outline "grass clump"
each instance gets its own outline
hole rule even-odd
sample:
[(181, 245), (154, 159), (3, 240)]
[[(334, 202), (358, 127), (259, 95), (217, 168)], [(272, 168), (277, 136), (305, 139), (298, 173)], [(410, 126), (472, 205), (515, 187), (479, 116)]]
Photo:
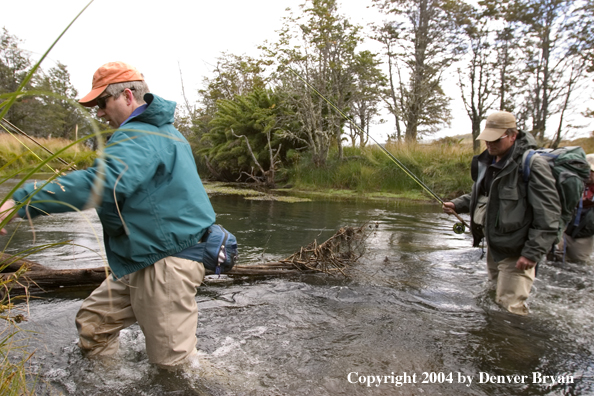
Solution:
[[(296, 189), (311, 190), (351, 190), (363, 195), (389, 196), (391, 194), (412, 199), (431, 199), (421, 186), (401, 169), (398, 164), (376, 145), (362, 149), (349, 147), (344, 149), (344, 160), (338, 161), (336, 152), (332, 152), (325, 167), (315, 167), (308, 158), (304, 157), (292, 168), (288, 171), (290, 182)], [(386, 149), (427, 186), (442, 198), (447, 199), (469, 192), (472, 185), (470, 174), (470, 165), (473, 154), (472, 146), (464, 144), (452, 144), (438, 142), (430, 144), (414, 144), (394, 143), (386, 145)]]
[[(7, 133), (0, 133), (0, 167), (2, 174), (8, 174), (25, 173), (38, 166), (40, 162), (53, 156), (37, 145), (25, 138), (21, 137), (16, 137)], [(60, 154), (60, 158), (79, 169), (83, 169), (91, 165), (96, 157), (96, 153), (82, 144), (76, 144)], [(59, 138), (36, 138), (35, 140), (52, 152), (55, 153), (72, 143), (70, 140)], [(47, 170), (51, 172), (51, 168), (57, 167), (62, 168), (65, 166), (55, 157), (48, 165)]]
[(561, 146), (581, 146), (585, 152), (587, 154), (594, 153), (594, 132), (592, 132), (592, 136), (585, 138), (581, 138), (571, 141), (562, 141), (560, 145)]
[(29, 353), (15, 338), (16, 335), (22, 332), (14, 323), (9, 323), (0, 333), (0, 394), (4, 396), (19, 396), (23, 395), (34, 394), (28, 387), (28, 370), (27, 363), (34, 353)]
[[(26, 339), (23, 338), (24, 331), (20, 329), (18, 324), (25, 320), (24, 312), (19, 312), (23, 307), (17, 307), (16, 303), (20, 300), (26, 300), (27, 296), (10, 296), (9, 292), (17, 279), (26, 271), (25, 266), (21, 266), (14, 274), (13, 278), (0, 278), (0, 395), (13, 395), (18, 396), (23, 395), (34, 394), (29, 388), (34, 384), (30, 377), (28, 362), (34, 353), (28, 351), (26, 347)], [(0, 272), (6, 270), (10, 264), (9, 260), (0, 259)]]
[(250, 188), (243, 188), (235, 186), (229, 185), (229, 183), (217, 182), (211, 182), (203, 181), (203, 184), (207, 193), (209, 196), (216, 195), (237, 195), (247, 197), (261, 196), (265, 195), (264, 193)]

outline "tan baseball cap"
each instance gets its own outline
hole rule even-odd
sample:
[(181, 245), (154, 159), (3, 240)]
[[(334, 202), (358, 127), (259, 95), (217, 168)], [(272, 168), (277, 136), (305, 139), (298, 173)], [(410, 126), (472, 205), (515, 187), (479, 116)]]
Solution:
[(502, 137), (506, 130), (510, 128), (517, 128), (516, 119), (514, 115), (508, 112), (503, 111), (499, 111), (491, 114), (487, 117), (486, 122), (485, 128), (479, 135), (475, 140), (495, 141)]
[(145, 79), (138, 70), (132, 66), (123, 62), (109, 62), (100, 67), (93, 75), (92, 88), (91, 92), (81, 99), (79, 101), (80, 104), (86, 107), (91, 107), (96, 106), (96, 98), (100, 96), (110, 84), (117, 83), (135, 81), (142, 81)]

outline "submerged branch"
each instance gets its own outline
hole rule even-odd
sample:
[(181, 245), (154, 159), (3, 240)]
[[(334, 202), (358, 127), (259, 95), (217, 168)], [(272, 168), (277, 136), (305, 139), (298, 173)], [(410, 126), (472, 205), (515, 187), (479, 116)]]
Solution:
[[(322, 273), (330, 275), (340, 274), (348, 278), (348, 270), (363, 254), (365, 250), (365, 241), (378, 226), (366, 224), (358, 228), (344, 227), (337, 231), (331, 238), (320, 244), (315, 240), (292, 255), (279, 261), (248, 265), (236, 265), (226, 275), (233, 277), (256, 276), (277, 276), (296, 275), (306, 273)], [(15, 296), (37, 292), (44, 292), (66, 288), (86, 288), (95, 287), (105, 280), (109, 273), (109, 269), (104, 267), (84, 269), (67, 269), (55, 270), (34, 262), (5, 254), (1, 259), (5, 263), (5, 269), (0, 275), (0, 283), (4, 285), (4, 293), (9, 292), (11, 296)]]

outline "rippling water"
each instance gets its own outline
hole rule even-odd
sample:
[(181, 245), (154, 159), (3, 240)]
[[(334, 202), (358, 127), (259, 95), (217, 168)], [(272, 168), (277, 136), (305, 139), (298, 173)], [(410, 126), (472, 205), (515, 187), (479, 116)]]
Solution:
[[(142, 332), (136, 325), (122, 332), (121, 350), (115, 358), (101, 361), (82, 358), (77, 347), (74, 317), (82, 301), (90, 291), (51, 293), (31, 301), (24, 329), (32, 331), (27, 342), (33, 354), (31, 370), (39, 376), (39, 394), (94, 395), (534, 395), (594, 395), (593, 271), (591, 266), (541, 264), (530, 301), (531, 314), (527, 317), (512, 316), (493, 303), (494, 292), (487, 280), (486, 265), (479, 249), (471, 248), (471, 236), (452, 233), (453, 222), (435, 206), (404, 208), (384, 204), (321, 202), (299, 203), (249, 201), (233, 196), (212, 197), (219, 221), (238, 236), (242, 263), (253, 263), (287, 257), (303, 245), (328, 238), (343, 225), (357, 226), (368, 220), (379, 226), (368, 241), (366, 252), (357, 265), (353, 279), (315, 275), (286, 278), (240, 279), (207, 283), (198, 290), (197, 299), (200, 311), (197, 333), (201, 367), (172, 373), (148, 365)], [(42, 218), (35, 222), (35, 236), (38, 244), (70, 240), (74, 243), (36, 254), (32, 259), (54, 268), (82, 268), (99, 266), (100, 226), (93, 211)], [(31, 244), (33, 232), (23, 223), (7, 250), (17, 251)], [(545, 375), (574, 381), (568, 384), (539, 383)]]

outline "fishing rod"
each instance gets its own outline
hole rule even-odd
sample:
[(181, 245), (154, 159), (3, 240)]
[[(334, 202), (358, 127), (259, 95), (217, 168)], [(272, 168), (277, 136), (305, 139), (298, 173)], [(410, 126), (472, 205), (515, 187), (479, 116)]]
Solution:
[[(4, 118), (3, 117), (0, 121), (4, 126), (5, 129), (11, 129), (24, 136), (40, 147), (51, 155), (55, 155), (53, 152), (37, 141), (32, 137), (26, 133)], [(67, 166), (72, 170), (76, 170), (76, 168), (60, 157), (56, 156), (56, 159), (60, 161), (63, 164)]]
[[(309, 88), (318, 95), (357, 130), (366, 135), (402, 170), (405, 174), (411, 178), (429, 194), (433, 198), (443, 205), (444, 203), (443, 199), (440, 197), (398, 159), (366, 131), (361, 128), (335, 105), (307, 81), (303, 78), (291, 67), (287, 66), (290, 71)], [(457, 213), (453, 213), (460, 222), (454, 224), (453, 229), (454, 232), (460, 234), (464, 232), (466, 227), (470, 228), (466, 222)]]

